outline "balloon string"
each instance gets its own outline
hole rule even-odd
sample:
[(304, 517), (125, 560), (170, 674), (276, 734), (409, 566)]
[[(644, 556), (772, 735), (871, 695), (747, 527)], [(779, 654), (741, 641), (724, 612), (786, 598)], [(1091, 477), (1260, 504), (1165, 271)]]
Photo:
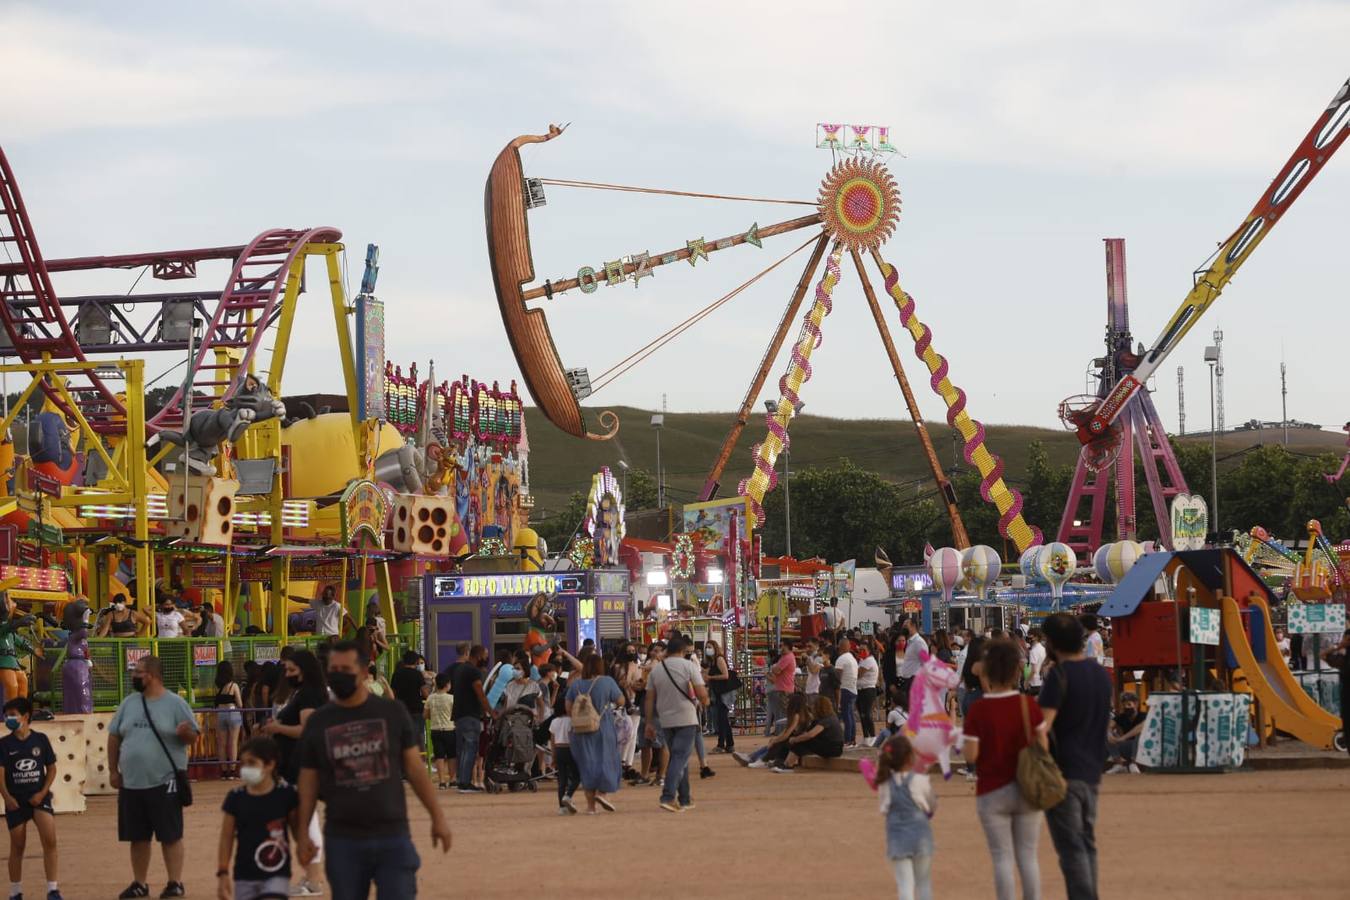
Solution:
[(809, 201), (754, 197), (683, 191), (612, 184), (577, 180), (539, 178), (539, 183), (548, 185), (583, 188), (698, 198), (795, 205), (818, 206), (817, 202)]

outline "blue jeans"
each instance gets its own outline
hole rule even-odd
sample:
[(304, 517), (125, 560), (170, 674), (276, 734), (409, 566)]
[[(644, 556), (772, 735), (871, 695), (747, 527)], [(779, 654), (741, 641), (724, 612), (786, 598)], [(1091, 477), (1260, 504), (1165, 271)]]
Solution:
[(856, 736), (856, 711), (857, 693), (840, 689), (840, 715), (843, 722), (845, 744), (851, 744), (855, 742)]
[(325, 835), (325, 870), (333, 900), (368, 900), (371, 884), (375, 885), (377, 900), (401, 900), (415, 897), (417, 892), (416, 875), (421, 862), (409, 835), (366, 838), (354, 838)]
[(1076, 780), (1067, 780), (1067, 794), (1059, 804), (1046, 811), (1046, 818), (1065, 881), (1067, 897), (1071, 900), (1096, 900), (1098, 866), (1095, 839), (1095, 824), (1098, 802), (1098, 785)]
[(666, 803), (678, 798), (681, 805), (688, 805), (691, 801), (688, 766), (698, 728), (697, 724), (663, 729), (665, 741), (670, 753), (659, 802)]
[(457, 772), (457, 783), (459, 787), (470, 787), (473, 783), (473, 775), (479, 747), (479, 742), (483, 729), (482, 719), (475, 717), (465, 717), (455, 720)]

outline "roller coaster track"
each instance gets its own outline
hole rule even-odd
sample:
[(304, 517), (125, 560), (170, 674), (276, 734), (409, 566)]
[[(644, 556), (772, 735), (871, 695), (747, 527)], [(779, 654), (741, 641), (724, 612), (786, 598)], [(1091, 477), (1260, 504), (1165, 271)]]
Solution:
[[(147, 435), (165, 428), (181, 429), (183, 392), (190, 385), (194, 412), (235, 393), (239, 374), (248, 371), (265, 333), (280, 318), (288, 285), (298, 292), (306, 244), (338, 242), (342, 233), (334, 227), (304, 229), (274, 229), (265, 231), (244, 247), (168, 253), (166, 259), (218, 258), (227, 253), (235, 259), (229, 279), (193, 357), (191, 373), (168, 403), (146, 425)], [(11, 167), (0, 149), (0, 316), (13, 349), (4, 351), (30, 363), (45, 361), (85, 361), (85, 354), (53, 288), (48, 267), (37, 244)], [(98, 433), (117, 433), (124, 429), (125, 409), (116, 395), (92, 370), (72, 371), (66, 378), (68, 391), (91, 428)], [(122, 267), (122, 257), (77, 261), (76, 268)], [(56, 390), (42, 386), (48, 397), (70, 418), (76, 413)], [(227, 359), (215, 351), (225, 349), (240, 351)]]

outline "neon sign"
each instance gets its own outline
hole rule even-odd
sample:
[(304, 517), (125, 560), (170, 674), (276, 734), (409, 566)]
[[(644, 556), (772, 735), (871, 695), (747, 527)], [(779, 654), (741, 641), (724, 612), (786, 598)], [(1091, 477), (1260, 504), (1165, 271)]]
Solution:
[(859, 153), (894, 153), (898, 150), (889, 140), (889, 126), (867, 125), (852, 125), (828, 123), (816, 123), (816, 148), (821, 149), (829, 149), (836, 152)]

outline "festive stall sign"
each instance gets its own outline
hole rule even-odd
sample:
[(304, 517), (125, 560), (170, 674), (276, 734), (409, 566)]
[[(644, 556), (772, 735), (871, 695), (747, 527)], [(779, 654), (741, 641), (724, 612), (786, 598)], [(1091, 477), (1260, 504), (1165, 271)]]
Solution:
[(1179, 494), (1172, 501), (1170, 514), (1174, 549), (1178, 551), (1203, 549), (1208, 531), (1209, 520), (1207, 504), (1201, 495)]
[(684, 505), (684, 532), (691, 535), (696, 550), (718, 553), (725, 551), (734, 511), (739, 511), (739, 517), (745, 532), (741, 539), (748, 538), (754, 519), (750, 514), (749, 497), (737, 496), (714, 501)]
[(1220, 642), (1220, 610), (1191, 606), (1189, 610), (1190, 616), (1190, 643), (1217, 646)]
[(358, 394), (360, 420), (373, 418), (382, 419), (386, 417), (386, 400), (388, 395), (384, 377), (386, 369), (385, 330), (384, 303), (374, 297), (363, 294), (355, 299), (357, 357), (363, 361)]
[(137, 662), (141, 659), (150, 655), (151, 651), (148, 647), (143, 648), (127, 647), (124, 652), (127, 670), (129, 671), (134, 669)]
[(339, 500), (342, 543), (346, 546), (354, 546), (365, 537), (375, 548), (383, 547), (383, 535), (389, 512), (389, 499), (381, 488), (374, 482), (365, 480), (354, 480), (344, 491)]
[(850, 125), (830, 123), (816, 123), (816, 148), (821, 149), (829, 149), (836, 152), (889, 153), (897, 152), (897, 148), (889, 141), (889, 126), (867, 125)]
[(1318, 604), (1290, 603), (1288, 607), (1287, 631), (1292, 634), (1342, 634), (1346, 629), (1346, 606), (1341, 604)]
[(218, 664), (217, 646), (214, 644), (198, 644), (193, 646), (193, 662), (195, 667), (212, 667)]

